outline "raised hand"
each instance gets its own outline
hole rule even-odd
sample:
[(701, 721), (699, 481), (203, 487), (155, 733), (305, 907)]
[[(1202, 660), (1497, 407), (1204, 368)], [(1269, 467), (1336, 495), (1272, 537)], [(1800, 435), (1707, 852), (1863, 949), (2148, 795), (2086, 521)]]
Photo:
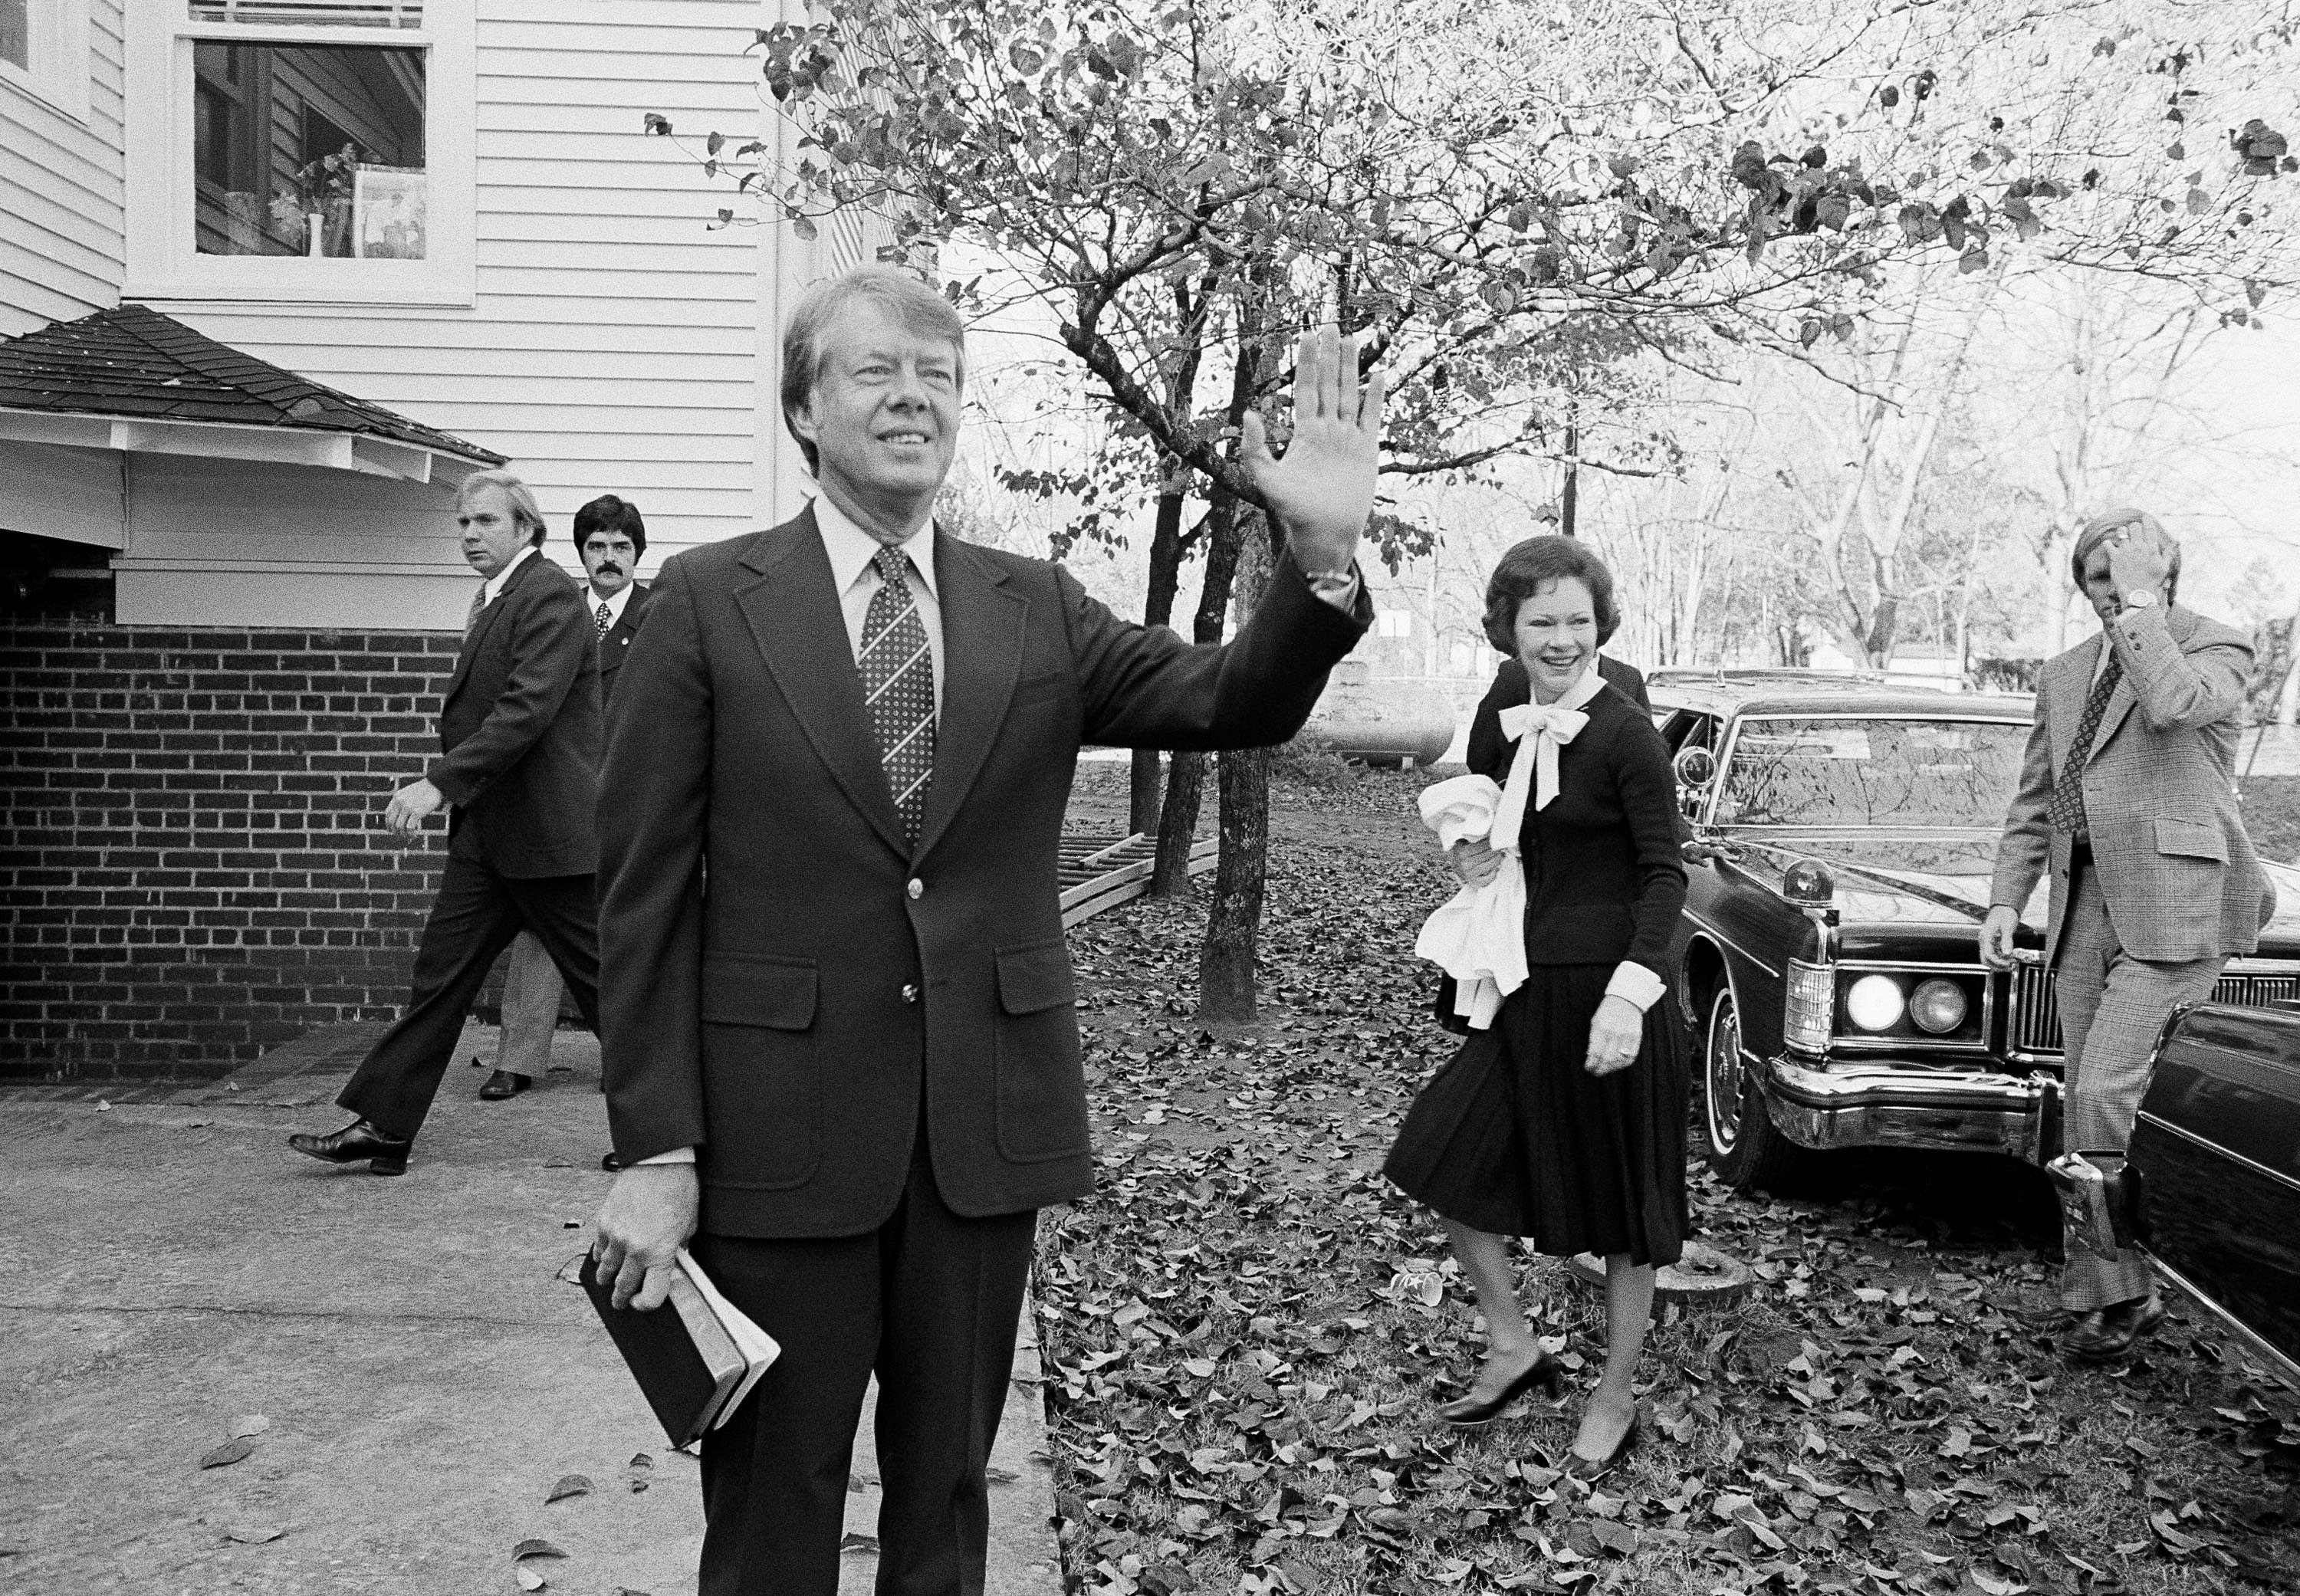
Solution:
[(1241, 426), (1241, 456), (1251, 480), (1283, 525), (1297, 564), (1305, 570), (1341, 570), (1349, 566), (1373, 506), (1384, 382), (1379, 370), (1358, 383), (1358, 339), (1341, 337), (1331, 323), (1303, 337), (1297, 350), (1292, 436), (1282, 459), (1272, 455), (1260, 415), (1249, 410)]
[(2111, 533), (2108, 536), (2111, 579), (2121, 598), (2136, 591), (2146, 591), (2162, 601), (2171, 570), (2170, 551), (2163, 540), (2146, 526), (2133, 523)]

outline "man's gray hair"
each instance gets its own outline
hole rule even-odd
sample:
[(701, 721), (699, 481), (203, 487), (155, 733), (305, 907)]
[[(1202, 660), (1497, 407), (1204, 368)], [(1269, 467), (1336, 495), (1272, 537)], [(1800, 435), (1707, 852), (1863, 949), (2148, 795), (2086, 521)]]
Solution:
[(2165, 602), (2170, 604), (2176, 592), (2181, 561), (2181, 548), (2154, 517), (2135, 507), (2113, 509), (2089, 519), (2079, 530), (2072, 549), (2071, 568), (2073, 583), (2082, 592), (2085, 567), (2091, 555), (2113, 532), (2134, 526), (2155, 536), (2169, 552)]
[(962, 391), (964, 374), (964, 324), (951, 303), (913, 274), (886, 264), (868, 264), (812, 285), (804, 292), (787, 321), (782, 339), (779, 398), (786, 425), (798, 444), (811, 472), (817, 468), (817, 446), (799, 434), (794, 417), (808, 402), (820, 378), (826, 352), (821, 344), (825, 328), (850, 304), (870, 300), (886, 308), (906, 329), (918, 336), (947, 339), (956, 354), (958, 383)]
[(483, 489), (490, 487), (502, 489), (511, 505), (515, 523), (530, 529), (529, 541), (531, 546), (540, 546), (546, 536), (546, 523), (531, 491), (517, 476), (504, 470), (483, 470), (466, 477), (457, 490), (458, 509), (467, 504), (471, 497)]

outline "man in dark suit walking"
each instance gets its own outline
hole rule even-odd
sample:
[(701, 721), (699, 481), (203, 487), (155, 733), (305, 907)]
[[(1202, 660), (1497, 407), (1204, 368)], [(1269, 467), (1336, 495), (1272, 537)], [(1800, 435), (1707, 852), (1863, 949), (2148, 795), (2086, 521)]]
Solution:
[[(588, 579), (581, 593), (597, 636), (599, 694), (603, 711), (610, 702), (621, 666), (644, 619), (648, 590), (633, 578), (646, 547), (646, 526), (635, 503), (607, 494), (586, 503), (574, 514), (573, 536)], [(549, 1068), (551, 1043), (562, 1007), (565, 986), (546, 949), (534, 933), (523, 930), (511, 945), (502, 997), (502, 1027), (494, 1068), (478, 1094), (486, 1101), (505, 1100), (527, 1090)]]
[(683, 553), (665, 564), (620, 691), (604, 778), (617, 798), (602, 814), (606, 1080), (615, 1148), (627, 1165), (601, 1212), (593, 1252), (619, 1300), (660, 1304), (679, 1243), (784, 1349), (743, 1409), (703, 1443), (704, 1596), (835, 1592), (853, 1433), (868, 1379), (879, 1377), (879, 1591), (935, 1596), (982, 1590), (988, 1531), (987, 1460), (1004, 1403), (1038, 1208), (1087, 1193), (1093, 1170), (1072, 976), (1058, 910), (1057, 841), (1081, 743), (1192, 749), (1272, 744), (1292, 735), (1369, 620), (1353, 557), (1373, 499), (1380, 390), (1329, 329), (1300, 351), (1291, 445), (1275, 460), (1249, 415), (1241, 454), (1288, 540), (1259, 609), (1229, 644), (1200, 646), (1117, 619), (1058, 566), (956, 541), (930, 514), (954, 453), (963, 371), (962, 327), (944, 299), (905, 274), (875, 266), (811, 289), (784, 333), (782, 406), (822, 489), (808, 511), (777, 529)]
[(538, 552), (546, 529), (531, 493), (509, 473), (480, 472), (463, 483), (457, 514), (464, 556), (482, 578), (440, 711), (441, 757), (388, 800), (385, 823), (397, 835), (413, 836), (428, 816), (452, 804), (448, 858), (417, 952), (411, 998), (400, 1019), (368, 1055), (337, 1100), (360, 1118), (331, 1135), (292, 1135), (294, 1150), (332, 1163), (367, 1160), (373, 1174), (399, 1175), (449, 1060), (466, 1014), (494, 961), (523, 926), (536, 933), (566, 978), (587, 1020), (596, 1029), (598, 960), (595, 895), (597, 843), (594, 817), (601, 734), (595, 628), (571, 578)]

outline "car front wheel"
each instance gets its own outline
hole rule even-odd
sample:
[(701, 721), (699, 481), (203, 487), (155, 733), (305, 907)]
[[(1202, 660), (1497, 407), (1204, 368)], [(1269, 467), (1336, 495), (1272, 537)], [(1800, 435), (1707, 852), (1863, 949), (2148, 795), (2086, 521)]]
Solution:
[(1729, 984), (1721, 983), (1712, 1000), (1700, 1050), (1704, 1112), (1709, 1163), (1733, 1189), (1778, 1188), (1789, 1185), (1808, 1166), (1812, 1154), (1787, 1140), (1773, 1126), (1743, 1051), (1739, 1018)]

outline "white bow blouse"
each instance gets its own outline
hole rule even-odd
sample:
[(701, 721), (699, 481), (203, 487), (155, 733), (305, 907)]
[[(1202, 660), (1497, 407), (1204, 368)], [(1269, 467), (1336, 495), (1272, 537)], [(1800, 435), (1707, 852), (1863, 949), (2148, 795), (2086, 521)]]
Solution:
[[(1417, 937), (1416, 954), (1439, 965), (1456, 981), (1455, 1010), (1475, 1029), (1489, 1027), (1504, 998), (1527, 978), (1525, 921), (1527, 890), (1520, 842), (1529, 799), (1537, 811), (1553, 802), (1559, 792), (1559, 750), (1574, 740), (1589, 720), (1583, 708), (1604, 689), (1594, 659), (1568, 690), (1550, 704), (1524, 703), (1500, 711), (1500, 729), (1516, 746), (1505, 788), (1479, 774), (1436, 782), (1419, 795), (1421, 817), (1446, 850), (1463, 839), (1486, 840), (1504, 854), (1498, 874), (1482, 886), (1464, 886), (1431, 915)], [(1607, 994), (1622, 996), (1643, 1010), (1661, 995), (1662, 982), (1646, 967), (1624, 961), (1609, 984)]]

